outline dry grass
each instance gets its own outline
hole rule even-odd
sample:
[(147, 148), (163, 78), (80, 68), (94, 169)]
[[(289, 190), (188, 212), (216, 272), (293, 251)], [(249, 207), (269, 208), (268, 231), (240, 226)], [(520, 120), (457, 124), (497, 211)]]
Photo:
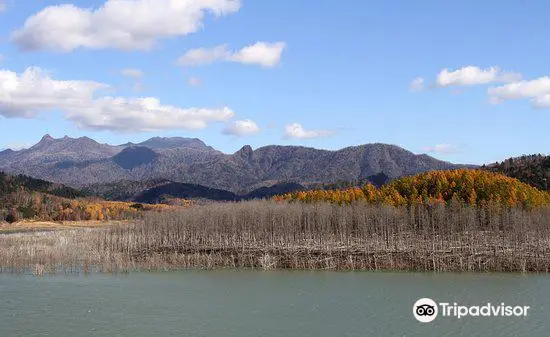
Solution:
[(82, 221), (62, 221), (58, 222), (44, 221), (32, 221), (26, 220), (10, 224), (6, 222), (0, 222), (0, 234), (27, 232), (35, 232), (59, 230), (63, 230), (79, 228), (95, 228), (128, 224), (130, 221), (96, 221), (92, 220)]
[(214, 204), (193, 207), (177, 212), (150, 214), (136, 222), (98, 228), (84, 228), (52, 232), (0, 235), (0, 265), (3, 271), (16, 272), (31, 271), (35, 273), (90, 271), (116, 272), (140, 269), (150, 270), (192, 268), (255, 268), (267, 270), (276, 268), (350, 270), (476, 271), (548, 272), (550, 268), (550, 209), (544, 208), (531, 211), (516, 209), (485, 209), (468, 207), (461, 205), (400, 208), (360, 203), (349, 205), (286, 203), (263, 201)]

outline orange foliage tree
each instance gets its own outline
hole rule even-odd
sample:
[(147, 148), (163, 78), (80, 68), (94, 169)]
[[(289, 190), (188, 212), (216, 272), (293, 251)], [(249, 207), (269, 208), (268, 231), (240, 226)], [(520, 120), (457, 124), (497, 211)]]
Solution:
[(357, 201), (366, 201), (372, 203), (382, 203), (397, 206), (421, 204), (450, 203), (453, 199), (472, 206), (481, 206), (489, 204), (497, 204), (508, 207), (514, 207), (531, 208), (550, 204), (550, 193), (539, 190), (516, 179), (482, 170), (470, 169), (460, 169), (456, 170), (434, 171), (398, 179), (378, 189), (370, 183), (360, 188), (350, 188), (334, 190), (321, 190), (303, 191), (276, 196), (274, 200), (321, 201), (326, 201), (336, 203), (351, 203)]

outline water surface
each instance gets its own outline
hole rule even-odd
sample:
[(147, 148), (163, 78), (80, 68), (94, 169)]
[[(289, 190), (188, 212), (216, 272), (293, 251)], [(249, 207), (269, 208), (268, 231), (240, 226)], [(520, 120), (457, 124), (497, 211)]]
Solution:
[[(48, 276), (44, 277), (0, 275), (0, 336), (224, 336), (228, 337), (263, 336), (321, 337), (326, 336), (500, 336), (548, 336), (550, 332), (550, 277), (543, 275), (493, 274), (444, 274), (300, 272), (283, 271), (269, 272), (239, 271), (185, 271), (158, 273), (134, 273), (123, 275)], [(488, 302), (531, 306), (528, 317), (468, 317), (459, 319), (439, 316), (433, 323), (418, 323), (412, 315), (412, 305), (419, 297), (429, 297), (439, 302), (458, 302), (465, 305), (482, 305)]]

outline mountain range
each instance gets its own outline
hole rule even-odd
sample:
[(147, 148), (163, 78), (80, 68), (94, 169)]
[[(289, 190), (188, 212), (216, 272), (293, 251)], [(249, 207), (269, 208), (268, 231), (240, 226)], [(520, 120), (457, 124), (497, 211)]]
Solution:
[(64, 137), (57, 140), (46, 134), (39, 142), (30, 148), (17, 151), (7, 150), (0, 152), (0, 171), (25, 175), (67, 185), (78, 189), (92, 185), (97, 189), (104, 185), (119, 183), (125, 181), (129, 184), (139, 184), (135, 187), (138, 191), (142, 184), (155, 186), (154, 181), (203, 185), (208, 188), (224, 190), (243, 195), (259, 188), (270, 186), (283, 182), (292, 182), (303, 185), (344, 181), (362, 181), (381, 172), (391, 179), (433, 170), (452, 169), (464, 166), (441, 161), (424, 154), (418, 155), (397, 146), (377, 143), (350, 147), (335, 151), (323, 150), (299, 146), (266, 146), (253, 150), (248, 144), (233, 154), (225, 154), (213, 148), (196, 138), (153, 138), (138, 144), (130, 143), (119, 145), (101, 144), (87, 137), (76, 138)]

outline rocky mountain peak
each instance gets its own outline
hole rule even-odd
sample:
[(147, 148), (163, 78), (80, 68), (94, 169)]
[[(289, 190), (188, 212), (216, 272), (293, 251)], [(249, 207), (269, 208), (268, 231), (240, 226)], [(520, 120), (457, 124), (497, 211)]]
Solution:
[(41, 138), (40, 143), (45, 142), (50, 142), (56, 140), (53, 137), (48, 134), (45, 135)]
[(138, 144), (137, 145), (148, 147), (154, 149), (161, 149), (184, 148), (190, 148), (202, 150), (214, 150), (207, 146), (202, 140), (195, 138), (171, 137), (154, 137)]
[(251, 146), (249, 145), (245, 145), (238, 151), (234, 154), (241, 158), (248, 160), (250, 160), (253, 158), (254, 152)]

